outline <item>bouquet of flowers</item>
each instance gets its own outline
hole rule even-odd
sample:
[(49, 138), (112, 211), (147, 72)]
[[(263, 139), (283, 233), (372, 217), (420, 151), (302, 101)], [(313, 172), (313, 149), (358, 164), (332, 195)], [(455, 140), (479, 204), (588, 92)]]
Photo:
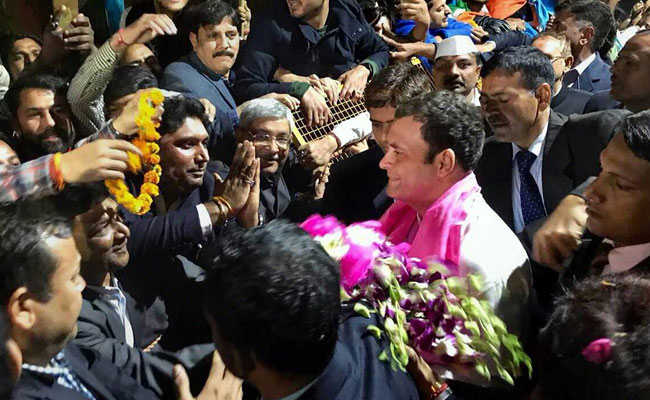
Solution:
[(390, 362), (394, 368), (405, 370), (408, 363), (407, 346), (411, 347), (431, 366), (455, 366), (472, 367), (489, 381), (491, 375), (488, 363), (507, 383), (514, 384), (514, 377), (520, 376), (524, 367), (532, 374), (531, 359), (525, 354), (517, 337), (508, 333), (504, 322), (496, 316), (488, 303), (478, 298), (482, 283), (479, 277), (471, 275), (461, 277), (455, 274), (456, 268), (439, 261), (424, 261), (406, 256), (410, 246), (405, 243), (395, 245), (387, 241), (377, 220), (345, 226), (335, 218), (312, 215), (301, 225), (341, 266), (342, 301), (355, 301), (355, 311), (367, 317), (372, 313), (379, 313), (383, 321), (383, 327), (369, 326), (369, 330), (380, 339), (383, 334), (389, 339), (389, 348), (380, 354), (380, 359)]

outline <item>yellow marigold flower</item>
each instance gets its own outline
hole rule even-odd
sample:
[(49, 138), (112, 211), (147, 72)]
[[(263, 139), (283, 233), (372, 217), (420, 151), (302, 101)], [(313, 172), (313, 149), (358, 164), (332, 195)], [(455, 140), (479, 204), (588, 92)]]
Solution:
[(142, 170), (142, 162), (140, 156), (136, 154), (131, 152), (127, 152), (127, 158), (128, 156), (127, 163), (129, 170), (134, 174)]
[(159, 189), (157, 185), (152, 183), (144, 183), (141, 187), (141, 193), (144, 193), (149, 195), (155, 197), (159, 195)]
[(147, 162), (149, 164), (158, 164), (160, 161), (160, 156), (156, 154), (150, 154), (146, 156), (145, 157), (145, 162)]
[(160, 179), (159, 175), (152, 171), (148, 171), (150, 172), (145, 173), (144, 178), (144, 182), (147, 183), (158, 184), (160, 180)]

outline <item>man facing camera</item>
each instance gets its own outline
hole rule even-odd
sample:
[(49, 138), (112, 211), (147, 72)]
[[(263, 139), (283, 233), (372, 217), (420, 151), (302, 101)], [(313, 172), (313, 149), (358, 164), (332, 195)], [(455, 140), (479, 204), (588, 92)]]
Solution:
[[(393, 243), (408, 242), (411, 246), (408, 255), (423, 259), (438, 257), (458, 266), (458, 275), (476, 274), (484, 278), (483, 296), (506, 323), (511, 331), (523, 336), (528, 328), (527, 306), (531, 281), (529, 263), (524, 249), (516, 237), (484, 200), (473, 172), (481, 155), (484, 138), (483, 124), (478, 110), (459, 95), (441, 91), (414, 99), (398, 106), (395, 116), (387, 137), (387, 151), (379, 166), (388, 173), (387, 194), (397, 200), (380, 219), (384, 231)], [(446, 371), (446, 377), (473, 383), (482, 383), (468, 373)]]
[(369, 399), (419, 399), (415, 385), (407, 373), (392, 369), (389, 364), (377, 358), (387, 344), (386, 339), (378, 340), (367, 332), (368, 323), (378, 324), (377, 317), (369, 319), (355, 314), (351, 309), (342, 309), (340, 302), (340, 274), (338, 264), (304, 231), (283, 221), (273, 221), (267, 225), (233, 234), (221, 243), (206, 282), (204, 308), (211, 327), (214, 341), (229, 371), (254, 386), (264, 399), (311, 399), (346, 400)]

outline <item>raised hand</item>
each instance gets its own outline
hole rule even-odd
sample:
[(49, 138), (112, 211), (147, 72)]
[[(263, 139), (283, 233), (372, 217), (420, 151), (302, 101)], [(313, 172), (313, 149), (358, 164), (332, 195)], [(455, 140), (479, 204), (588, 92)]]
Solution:
[(214, 195), (223, 197), (229, 204), (233, 211), (234, 215), (238, 215), (248, 201), (252, 189), (255, 185), (255, 178), (259, 163), (259, 160), (255, 158), (255, 148), (252, 143), (247, 141), (238, 144), (234, 155), (229, 174), (223, 182), (215, 173), (216, 182)]
[(127, 160), (129, 160), (126, 151), (141, 155), (140, 150), (135, 146), (127, 141), (107, 139), (103, 139), (88, 143), (83, 145), (78, 148), (61, 155), (60, 167), (64, 182), (69, 184), (93, 182), (108, 179), (125, 179), (124, 172), (128, 170)]
[(370, 70), (362, 65), (360, 65), (342, 74), (338, 79), (343, 85), (340, 95), (340, 98), (347, 99), (351, 99), (358, 101), (362, 98), (370, 75)]
[(330, 120), (331, 114), (324, 97), (317, 92), (313, 87), (310, 87), (301, 98), (301, 106), (306, 120), (306, 124), (308, 127), (324, 125)]
[(245, 228), (251, 228), (259, 225), (259, 209), (260, 187), (260, 165), (258, 161), (254, 179), (255, 183), (249, 193), (249, 197), (246, 203), (240, 212), (237, 218), (240, 225)]
[[(153, 89), (142, 89), (135, 93), (135, 94), (124, 107), (120, 115), (113, 120), (113, 127), (120, 133), (124, 135), (132, 135), (138, 132), (138, 128), (135, 122), (139, 113), (139, 107), (138, 107), (140, 96), (144, 93)], [(163, 104), (156, 107), (156, 113), (152, 119), (155, 121), (160, 119), (164, 111)]]
[(64, 46), (67, 51), (77, 51), (83, 54), (89, 54), (94, 48), (94, 32), (91, 26), (90, 19), (82, 14), (78, 14), (71, 22), (69, 27), (63, 31), (62, 38), (63, 38)]
[(334, 152), (338, 147), (338, 143), (335, 137), (330, 134), (321, 139), (310, 142), (303, 145), (298, 149), (299, 155), (299, 161), (306, 169), (314, 169), (328, 164)]
[(174, 35), (178, 33), (177, 28), (172, 20), (167, 15), (161, 14), (143, 14), (140, 18), (119, 32), (114, 34), (111, 40), (111, 46), (115, 51), (120, 53), (124, 51), (127, 46), (137, 43), (144, 44), (152, 40), (157, 36)]

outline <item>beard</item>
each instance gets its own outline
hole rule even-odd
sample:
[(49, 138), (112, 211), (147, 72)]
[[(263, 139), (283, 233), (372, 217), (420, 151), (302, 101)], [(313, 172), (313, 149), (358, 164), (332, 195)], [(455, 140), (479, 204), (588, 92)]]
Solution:
[(59, 152), (66, 152), (71, 146), (74, 133), (67, 130), (61, 129), (55, 126), (38, 135), (24, 135), (22, 136), (26, 149), (39, 156), (58, 153)]

